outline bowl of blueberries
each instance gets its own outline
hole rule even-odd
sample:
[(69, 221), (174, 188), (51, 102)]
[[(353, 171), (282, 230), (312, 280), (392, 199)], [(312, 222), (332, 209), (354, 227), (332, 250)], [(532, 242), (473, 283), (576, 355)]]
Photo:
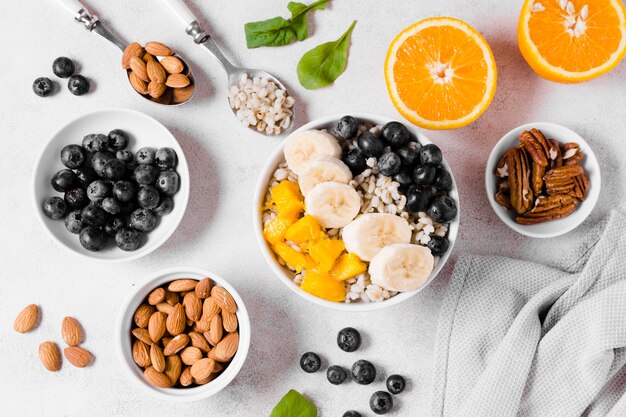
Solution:
[(190, 190), (188, 166), (182, 149), (172, 134), (158, 121), (140, 112), (127, 109), (107, 109), (86, 114), (72, 121), (57, 132), (43, 149), (36, 163), (33, 178), (33, 195), (36, 214), (43, 227), (54, 240), (73, 252), (95, 259), (112, 262), (137, 259), (157, 249), (175, 232), (186, 210)]

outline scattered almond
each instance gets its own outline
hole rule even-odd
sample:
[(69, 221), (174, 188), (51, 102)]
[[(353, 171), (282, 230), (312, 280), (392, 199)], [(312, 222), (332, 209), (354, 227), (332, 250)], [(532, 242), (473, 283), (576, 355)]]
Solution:
[(223, 332), (222, 318), (221, 315), (215, 315), (212, 319), (210, 325), (208, 342), (212, 345), (215, 346), (222, 340)]
[(137, 339), (141, 341), (147, 345), (151, 345), (154, 343), (151, 338), (147, 329), (141, 328), (135, 328), (137, 329), (133, 329), (132, 333)]
[(231, 333), (237, 331), (238, 326), (238, 322), (237, 315), (234, 313), (222, 312), (222, 318), (224, 330), (225, 330), (229, 333)]
[(134, 42), (129, 44), (124, 51), (122, 58), (122, 66), (125, 70), (130, 68), (130, 58), (134, 56), (137, 57), (143, 57), (143, 49), (139, 43)]
[[(203, 299), (205, 299), (209, 297), (211, 292), (212, 284), (211, 280), (208, 278), (203, 278), (203, 279), (199, 281), (195, 288), (195, 294), (198, 298)], [(179, 89), (177, 90), (181, 90), (183, 89)]]
[(77, 346), (71, 346), (64, 349), (64, 354), (67, 360), (73, 365), (79, 368), (85, 367), (89, 365), (92, 359), (91, 353), (85, 349)]
[(164, 352), (164, 356), (169, 356), (173, 355), (177, 353), (187, 346), (190, 340), (189, 336), (185, 334), (180, 334), (172, 339), (165, 347)]
[(150, 354), (148, 348), (146, 344), (140, 340), (135, 340), (132, 347), (132, 357), (136, 364), (142, 367), (147, 367), (151, 365), (151, 359)]
[(156, 307), (157, 310), (164, 313), (168, 315), (170, 314), (173, 308), (171, 305), (166, 302), (164, 302), (157, 304)]
[(181, 351), (180, 355), (182, 362), (186, 365), (192, 365), (198, 360), (202, 359), (203, 355), (202, 351), (196, 347), (190, 346), (185, 348)]
[(220, 286), (214, 286), (211, 291), (211, 297), (215, 299), (215, 301), (221, 308), (223, 310), (230, 313), (236, 313), (237, 307), (236, 303), (231, 294), (224, 288)]
[(150, 360), (154, 368), (159, 372), (163, 372), (165, 369), (165, 363), (166, 365), (165, 357), (161, 348), (158, 345), (154, 344), (150, 348)]
[(183, 299), (183, 305), (185, 308), (186, 317), (193, 322), (199, 320), (202, 314), (203, 304), (201, 299), (197, 296), (195, 292), (188, 292)]
[(190, 83), (190, 81), (188, 77), (183, 74), (170, 74), (167, 78), (165, 82), (166, 86), (174, 88), (174, 89), (187, 87)]
[(149, 335), (153, 342), (158, 342), (161, 337), (165, 334), (166, 328), (166, 315), (161, 312), (154, 312), (150, 318), (148, 326)]
[(77, 320), (71, 317), (65, 317), (62, 322), (62, 336), (65, 342), (69, 346), (75, 346), (81, 343), (84, 337), (81, 326)]
[(158, 61), (154, 60), (149, 60), (146, 65), (147, 69), (147, 74), (151, 81), (155, 81), (160, 83), (164, 83), (166, 79), (166, 73), (162, 65)]
[(191, 345), (201, 350), (202, 352), (207, 353), (211, 350), (211, 348), (206, 338), (202, 335), (196, 332), (191, 331), (188, 335), (190, 337)]
[(217, 345), (212, 351), (215, 351), (215, 355), (218, 361), (223, 362), (230, 361), (237, 351), (239, 343), (239, 336), (237, 332), (227, 334)]
[(142, 80), (146, 82), (150, 82), (147, 72), (146, 64), (141, 57), (133, 56), (129, 59), (129, 64), (132, 71), (134, 73)]
[(155, 310), (153, 306), (144, 303), (139, 306), (135, 312), (134, 317), (134, 321), (137, 326), (141, 328), (147, 328), (150, 318)]
[(59, 370), (61, 365), (61, 361), (60, 354), (59, 350), (56, 344), (50, 341), (47, 341), (42, 343), (39, 347), (39, 356), (42, 363), (49, 371), (55, 372)]
[(178, 104), (179, 103), (183, 103), (189, 100), (193, 95), (194, 91), (194, 85), (190, 85), (182, 88), (176, 88), (172, 89), (172, 103)]
[(174, 292), (182, 292), (194, 290), (198, 282), (198, 281), (191, 279), (180, 279), (172, 282), (168, 285), (168, 290)]
[(166, 303), (172, 306), (180, 302), (180, 298), (179, 294), (166, 289), (166, 293), (165, 300)]
[(211, 374), (215, 365), (215, 360), (208, 358), (204, 358), (195, 362), (191, 367), (191, 374), (195, 380), (202, 380), (208, 378)]
[(129, 80), (131, 84), (132, 87), (139, 93), (143, 95), (148, 93), (148, 84), (140, 78), (137, 74), (133, 72), (129, 72)]
[(170, 380), (172, 385), (175, 385), (179, 378), (181, 374), (182, 370), (182, 361), (178, 355), (173, 355), (166, 358), (166, 362), (165, 373)]
[(173, 385), (168, 376), (164, 373), (158, 371), (152, 367), (149, 367), (144, 370), (144, 376), (147, 381), (152, 385), (156, 387), (163, 388), (168, 388)]
[(159, 42), (152, 41), (145, 44), (145, 50), (152, 55), (157, 56), (169, 56), (173, 54), (173, 52), (170, 48), (163, 44)]
[(184, 307), (180, 304), (176, 304), (173, 308), (172, 312), (167, 316), (166, 324), (166, 328), (169, 333), (173, 336), (179, 335), (185, 330), (186, 326), (186, 317)]
[(164, 57), (160, 62), (163, 67), (167, 73), (172, 74), (179, 74), (184, 70), (184, 66), (181, 60), (173, 56)]
[(187, 366), (182, 372), (179, 380), (180, 384), (184, 387), (186, 387), (192, 384), (193, 382), (193, 378), (191, 374), (191, 367)]
[(157, 288), (150, 293), (148, 297), (148, 303), (151, 305), (156, 305), (164, 301), (165, 297), (165, 289), (161, 288)]
[(148, 85), (148, 94), (153, 98), (158, 98), (162, 96), (165, 92), (166, 88), (165, 84), (155, 81), (150, 81)]
[(39, 312), (36, 304), (31, 304), (27, 306), (19, 313), (14, 322), (14, 330), (19, 333), (26, 333), (34, 329), (37, 324)]

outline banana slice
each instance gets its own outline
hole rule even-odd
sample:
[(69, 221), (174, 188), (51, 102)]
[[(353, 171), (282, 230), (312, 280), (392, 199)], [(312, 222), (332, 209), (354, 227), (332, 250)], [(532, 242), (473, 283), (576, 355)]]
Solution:
[(429, 249), (419, 245), (403, 243), (401, 244), (395, 244), (385, 247), (371, 260), (368, 271), (374, 284), (391, 291), (412, 291), (421, 287), (426, 281), (433, 270), (434, 264), (434, 258)]
[(349, 185), (337, 182), (325, 182), (319, 184), (312, 189), (305, 198), (306, 213), (311, 215), (325, 228), (340, 228), (352, 221), (359, 212), (361, 207), (361, 198), (355, 189)]
[(360, 216), (355, 220), (343, 228), (342, 235), (347, 251), (354, 253), (363, 261), (371, 261), (378, 252), (386, 246), (397, 243), (409, 243), (411, 238), (412, 232), (410, 227), (407, 221), (401, 217), (392, 214), (384, 213), (368, 213)]
[(289, 168), (298, 175), (300, 175), (305, 165), (314, 158), (320, 156), (328, 156), (340, 158), (342, 150), (337, 140), (329, 133), (317, 130), (307, 130), (293, 133), (285, 140), (284, 155)]
[(305, 196), (317, 185), (324, 182), (338, 182), (348, 184), (352, 178), (352, 174), (347, 165), (338, 158), (327, 156), (318, 156), (308, 162), (304, 167), (298, 177), (298, 180), (301, 192)]

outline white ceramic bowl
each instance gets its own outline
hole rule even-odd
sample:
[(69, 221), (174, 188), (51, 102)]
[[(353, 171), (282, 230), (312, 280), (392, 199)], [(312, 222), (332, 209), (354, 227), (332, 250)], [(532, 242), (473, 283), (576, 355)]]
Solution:
[[(284, 161), (283, 149), (284, 141), (279, 144), (262, 169), (255, 191), (254, 220), (254, 227), (258, 243), (264, 258), (281, 282), (301, 297), (321, 306), (337, 310), (357, 312), (378, 310), (398, 304), (415, 295), (429, 285), (446, 263), (453, 249), (459, 227), (460, 209), (459, 195), (454, 177), (450, 168), (444, 158), (443, 164), (451, 175), (453, 184), (449, 194), (457, 203), (458, 214), (456, 219), (450, 223), (448, 233), (449, 247), (446, 253), (440, 258), (439, 262), (423, 286), (414, 291), (400, 293), (382, 302), (357, 302), (353, 303), (333, 302), (320, 298), (306, 292), (293, 282), (293, 272), (279, 264), (276, 257), (263, 235), (262, 209), (269, 182), (278, 165)], [(295, 132), (312, 129), (326, 129), (330, 131), (344, 114), (324, 117), (311, 122), (294, 131)], [(395, 120), (389, 117), (365, 113), (349, 113), (361, 123), (371, 123), (377, 125), (382, 125)], [(415, 138), (423, 145), (433, 143), (424, 136), (410, 125), (403, 123)]]
[[(504, 223), (517, 232), (533, 238), (548, 238), (562, 235), (572, 230), (582, 223), (592, 211), (599, 197), (601, 186), (601, 176), (599, 164), (591, 147), (581, 136), (568, 128), (554, 123), (539, 122), (525, 124), (517, 127), (507, 133), (499, 140), (490, 153), (485, 170), (485, 185), (488, 198), (491, 205), (496, 214)], [(534, 225), (523, 225), (515, 222), (515, 214), (513, 210), (508, 210), (497, 203), (495, 199), (497, 177), (493, 174), (500, 159), (509, 148), (519, 145), (518, 136), (524, 131), (532, 128), (538, 128), (549, 139), (555, 139), (561, 143), (574, 142), (578, 143), (581, 151), (585, 154), (581, 164), (584, 169), (589, 180), (590, 185), (587, 191), (585, 201), (579, 204), (575, 211), (565, 218)]]
[[(142, 285), (137, 286), (123, 305), (117, 320), (115, 334), (115, 341), (117, 353), (126, 374), (134, 385), (142, 391), (148, 394), (165, 400), (177, 402), (188, 402), (200, 400), (211, 396), (225, 388), (235, 377), (242, 367), (248, 354), (251, 337), (251, 330), (248, 312), (242, 299), (235, 289), (225, 280), (217, 275), (205, 270), (191, 267), (177, 267), (161, 271), (153, 275)], [(223, 287), (231, 294), (238, 306), (237, 315), (239, 327), (239, 346), (237, 352), (227, 368), (215, 379), (204, 385), (188, 388), (157, 388), (148, 383), (144, 378), (142, 371), (132, 358), (132, 338), (131, 329), (134, 324), (134, 312), (151, 291), (163, 284), (179, 278), (201, 279), (206, 277), (212, 279), (214, 283)]]
[[(32, 184), (34, 208), (37, 217), (48, 234), (65, 249), (89, 258), (107, 262), (115, 262), (133, 260), (145, 256), (160, 247), (175, 231), (184, 215), (189, 197), (190, 179), (188, 166), (183, 150), (167, 128), (150, 116), (134, 110), (117, 108), (101, 110), (86, 114), (74, 120), (55, 133), (42, 150), (35, 165)], [(60, 161), (61, 148), (69, 144), (81, 144), (83, 137), (91, 133), (106, 133), (117, 128), (126, 131), (130, 137), (129, 150), (135, 152), (142, 147), (171, 147), (176, 151), (178, 158), (177, 171), (180, 177), (180, 189), (173, 197), (174, 207), (172, 212), (158, 219), (157, 226), (152, 232), (144, 234), (142, 244), (136, 251), (126, 252), (116, 247), (115, 243), (110, 241), (106, 248), (98, 252), (87, 251), (80, 243), (78, 236), (67, 231), (63, 220), (53, 220), (44, 215), (41, 204), (47, 197), (56, 196), (64, 197), (51, 187), (50, 179), (57, 171), (66, 168)]]

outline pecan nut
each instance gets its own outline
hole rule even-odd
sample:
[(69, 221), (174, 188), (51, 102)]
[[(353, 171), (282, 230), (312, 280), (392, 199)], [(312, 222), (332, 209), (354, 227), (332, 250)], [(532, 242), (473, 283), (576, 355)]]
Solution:
[(510, 148), (500, 159), (495, 169), (494, 173), (497, 177), (501, 178), (505, 178), (509, 175), (508, 171), (508, 167), (507, 160), (508, 156), (511, 152)]
[(549, 140), (551, 146), (550, 149), (550, 156), (549, 169), (553, 169), (559, 167), (563, 165), (563, 158), (562, 154), (561, 149), (558, 142), (553, 139)]
[(547, 172), (544, 177), (546, 188), (547, 195), (569, 194), (575, 187), (574, 178), (579, 175), (584, 174), (583, 168), (578, 165), (567, 165), (555, 168)]
[(532, 130), (522, 132), (518, 138), (534, 162), (541, 166), (547, 166), (550, 149), (548, 142), (544, 135), (538, 129), (530, 129)]
[(545, 173), (546, 167), (540, 165), (533, 161), (532, 164), (532, 173), (531, 177), (533, 194), (537, 195), (541, 194), (542, 190), (543, 190), (544, 180), (543, 178)]
[(580, 163), (584, 157), (584, 153), (580, 149), (579, 145), (573, 142), (569, 142), (562, 145), (563, 159), (565, 165), (576, 165)]
[(578, 203), (578, 200), (571, 196), (566, 194), (561, 194), (545, 197), (540, 197), (536, 200), (535, 207), (523, 215), (516, 217), (516, 222), (521, 224), (530, 225), (558, 219), (565, 217), (572, 213), (575, 209)]
[(510, 195), (510, 200), (512, 208), (519, 214), (523, 214), (531, 208), (533, 200), (533, 193), (530, 186), (530, 171), (528, 157), (523, 147), (518, 148), (512, 148), (512, 151), (508, 153), (507, 162), (509, 173)]
[(507, 209), (511, 209), (512, 208), (510, 200), (510, 196), (508, 192), (502, 191), (498, 191), (495, 195), (495, 201), (502, 206)]

